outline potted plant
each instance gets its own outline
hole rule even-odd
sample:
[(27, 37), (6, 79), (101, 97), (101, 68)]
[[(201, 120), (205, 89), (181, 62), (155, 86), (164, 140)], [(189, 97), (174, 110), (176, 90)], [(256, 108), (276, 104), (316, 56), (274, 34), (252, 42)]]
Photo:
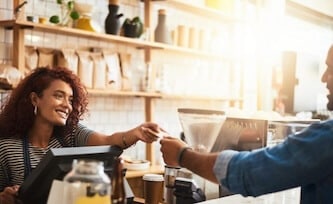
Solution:
[(64, 26), (69, 26), (71, 22), (71, 20), (77, 20), (80, 16), (78, 12), (74, 10), (74, 0), (68, 0), (70, 1), (62, 0), (56, 0), (57, 4), (59, 5), (61, 10), (61, 14), (59, 15), (54, 15), (49, 18), (49, 22), (53, 23), (54, 24), (58, 24)]

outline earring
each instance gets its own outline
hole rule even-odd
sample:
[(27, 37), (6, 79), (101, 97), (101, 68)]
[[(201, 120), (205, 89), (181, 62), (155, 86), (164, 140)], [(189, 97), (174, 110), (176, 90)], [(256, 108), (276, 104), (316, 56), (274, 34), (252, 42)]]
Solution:
[(34, 106), (34, 115), (37, 115), (37, 106)]

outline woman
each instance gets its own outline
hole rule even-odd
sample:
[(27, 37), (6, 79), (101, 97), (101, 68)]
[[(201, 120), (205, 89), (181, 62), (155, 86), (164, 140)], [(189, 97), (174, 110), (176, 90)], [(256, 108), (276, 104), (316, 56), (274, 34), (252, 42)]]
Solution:
[(36, 69), (28, 76), (22, 80), (19, 84), (12, 92), (8, 100), (2, 107), (0, 117), (0, 204), (15, 203), (15, 196), (20, 185), (23, 181), (37, 165), (49, 149), (70, 146), (107, 145), (115, 145), (126, 148), (134, 144), (140, 140), (144, 142), (151, 143), (157, 139), (148, 130), (153, 130), (158, 131), (159, 127), (154, 123), (145, 123), (128, 131), (115, 133), (109, 136), (90, 130), (79, 123), (79, 121), (87, 110), (87, 92), (77, 76), (67, 69), (58, 67), (53, 69), (42, 67)]

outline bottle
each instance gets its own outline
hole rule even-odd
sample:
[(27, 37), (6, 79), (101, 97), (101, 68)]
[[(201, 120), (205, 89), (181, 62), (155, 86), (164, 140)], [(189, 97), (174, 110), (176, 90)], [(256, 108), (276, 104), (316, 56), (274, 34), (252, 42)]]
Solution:
[(112, 204), (126, 204), (127, 200), (126, 201), (126, 196), (124, 184), (123, 162), (124, 161), (120, 158), (117, 158), (115, 161), (112, 171), (112, 175), (111, 182), (112, 187), (111, 200)]
[(166, 13), (165, 9), (162, 9), (158, 10), (158, 23), (155, 30), (155, 40), (156, 42), (160, 42), (168, 44), (171, 44), (171, 34), (168, 29), (166, 22)]
[(64, 197), (67, 204), (93, 204), (97, 203), (102, 204), (111, 204), (110, 196), (111, 194), (111, 185), (110, 178), (105, 174), (104, 169), (104, 163), (100, 161), (94, 160), (84, 160), (73, 160), (72, 170), (64, 177)]
[(109, 12), (105, 20), (105, 31), (107, 34), (111, 34), (118, 35), (120, 30), (120, 17), (124, 16), (123, 15), (122, 13), (118, 14), (119, 6), (119, 0), (109, 0), (109, 4), (108, 6)]

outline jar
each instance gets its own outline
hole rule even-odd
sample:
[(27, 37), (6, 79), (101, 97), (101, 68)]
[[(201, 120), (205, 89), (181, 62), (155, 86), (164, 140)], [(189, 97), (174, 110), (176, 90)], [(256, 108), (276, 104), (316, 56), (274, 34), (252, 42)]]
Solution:
[(100, 161), (92, 160), (84, 160), (73, 160), (72, 169), (64, 178), (64, 197), (67, 204), (111, 204), (111, 198), (110, 200), (111, 192), (111, 185), (110, 178), (105, 174), (104, 169), (104, 163)]

